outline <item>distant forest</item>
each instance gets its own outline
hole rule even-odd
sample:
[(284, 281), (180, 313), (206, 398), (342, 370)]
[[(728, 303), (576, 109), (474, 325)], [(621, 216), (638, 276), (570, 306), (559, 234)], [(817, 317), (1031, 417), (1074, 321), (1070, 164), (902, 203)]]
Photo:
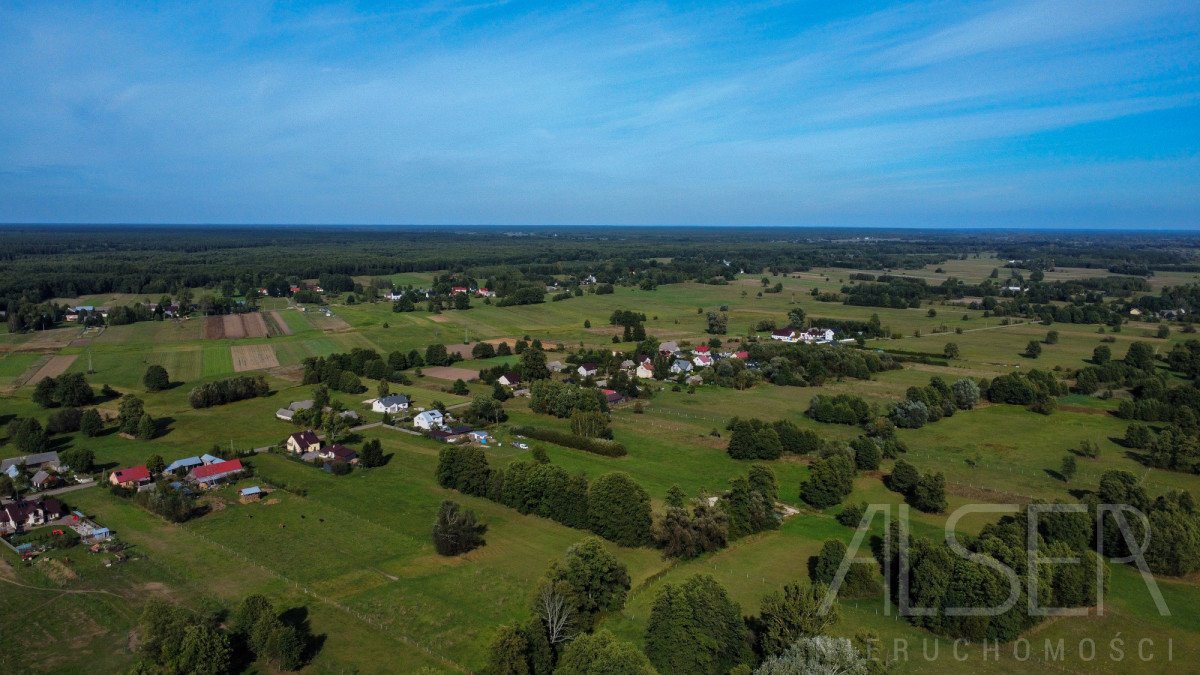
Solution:
[(2, 226), (0, 234), (0, 299), (39, 302), (52, 298), (112, 292), (158, 295), (184, 287), (214, 287), (230, 281), (240, 288), (264, 285), (273, 278), (315, 279), (327, 274), (382, 275), (401, 272), (446, 270), (479, 278), (520, 273), (533, 281), (557, 274), (595, 274), (603, 283), (627, 283), (636, 277), (644, 287), (690, 280), (719, 283), (742, 270), (788, 273), (816, 266), (855, 268), (912, 269), (990, 250), (1022, 259), (1048, 259), (1059, 265), (1102, 267), (1126, 274), (1148, 274), (1155, 269), (1194, 269), (1195, 241), (1182, 236), (1118, 233), (1085, 233), (757, 228), (518, 228), (514, 227), (428, 228), (125, 226)]

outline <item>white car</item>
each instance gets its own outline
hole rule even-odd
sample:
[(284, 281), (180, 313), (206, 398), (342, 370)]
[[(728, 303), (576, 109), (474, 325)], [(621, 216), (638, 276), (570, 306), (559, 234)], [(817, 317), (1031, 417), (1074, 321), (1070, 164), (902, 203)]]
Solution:
[(524, 450), (528, 450), (529, 446), (525, 443), (517, 442), (518, 443), (514, 443), (514, 446), (520, 449)]

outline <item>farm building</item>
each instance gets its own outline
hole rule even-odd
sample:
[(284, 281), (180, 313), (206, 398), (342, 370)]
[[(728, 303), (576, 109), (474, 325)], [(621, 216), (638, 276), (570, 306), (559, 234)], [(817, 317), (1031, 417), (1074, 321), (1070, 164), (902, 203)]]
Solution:
[(251, 486), (239, 490), (239, 500), (243, 503), (260, 500), (264, 493), (260, 486)]
[(304, 431), (291, 434), (286, 441), (286, 447), (290, 452), (299, 454), (319, 451), (321, 447), (321, 441), (314, 431), (310, 430)]
[(150, 473), (146, 466), (137, 466), (124, 469), (119, 469), (112, 472), (109, 477), (110, 483), (126, 488), (134, 488), (151, 482), (152, 478)]
[(276, 411), (275, 415), (278, 419), (289, 422), (292, 422), (294, 418), (294, 411), (286, 408), (281, 408)]
[(51, 451), (4, 459), (0, 463), (0, 472), (15, 478), (23, 468), (29, 470), (44, 469), (54, 471), (61, 470), (60, 460), (57, 452)]
[(205, 464), (199, 456), (193, 456), (176, 460), (165, 467), (164, 472), (169, 474), (184, 473), (197, 466)]
[(214, 464), (198, 467), (189, 472), (188, 478), (203, 488), (209, 488), (218, 484), (223, 480), (234, 477), (243, 472), (244, 468), (238, 458)]

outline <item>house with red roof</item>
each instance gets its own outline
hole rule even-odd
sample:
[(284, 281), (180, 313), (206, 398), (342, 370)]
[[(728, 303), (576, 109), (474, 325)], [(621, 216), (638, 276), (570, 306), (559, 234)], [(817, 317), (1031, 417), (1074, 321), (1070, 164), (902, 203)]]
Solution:
[(469, 289), (464, 286), (454, 286), (451, 290), (452, 294), (465, 294), (469, 293)]
[(611, 389), (603, 389), (602, 392), (605, 397), (607, 403), (612, 404), (616, 404), (622, 402), (625, 398), (618, 392)]
[(209, 488), (218, 484), (222, 481), (233, 477), (243, 472), (244, 468), (239, 458), (194, 468), (188, 475), (188, 479), (204, 488)]
[(695, 354), (709, 354), (711, 349), (708, 345), (700, 345), (693, 348), (692, 351)]
[(151, 482), (152, 478), (147, 466), (139, 466), (116, 470), (111, 473), (109, 479), (112, 484), (131, 489)]
[(748, 351), (742, 350), (734, 353), (733, 357), (740, 360), (745, 361), (749, 360), (749, 355)]

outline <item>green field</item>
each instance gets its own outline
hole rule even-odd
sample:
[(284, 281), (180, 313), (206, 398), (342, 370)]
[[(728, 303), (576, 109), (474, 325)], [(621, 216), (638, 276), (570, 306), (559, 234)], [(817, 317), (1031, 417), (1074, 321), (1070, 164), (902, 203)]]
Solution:
[[(436, 486), (437, 443), (378, 427), (351, 437), (352, 447), (378, 437), (390, 459), (385, 466), (337, 477), (270, 453), (252, 458), (257, 476), (238, 484), (287, 483), (264, 503), (240, 505), (229, 488), (217, 492), (220, 507), (183, 525), (170, 525), (100, 488), (74, 492), (66, 499), (133, 544), (136, 560), (109, 568), (80, 548), (63, 565), (76, 576), (65, 580), (54, 565), (25, 567), (6, 551), (0, 558), (0, 633), (9, 639), (0, 655), (0, 671), (121, 671), (133, 663), (129, 637), (145, 598), (161, 596), (195, 607), (211, 601), (230, 605), (249, 593), (264, 592), (285, 606), (308, 607), (314, 632), (327, 636), (310, 669), (314, 672), (478, 671), (486, 665), (487, 645), (498, 625), (527, 618), (532, 591), (547, 565), (587, 534)], [(810, 289), (837, 291), (853, 269), (816, 269), (788, 277), (769, 277), (784, 284), (783, 293), (758, 296), (761, 274), (748, 274), (727, 285), (671, 284), (649, 292), (619, 286), (615, 293), (522, 307), (496, 307), (474, 299), (466, 311), (395, 313), (387, 302), (332, 306), (345, 328), (272, 299), (294, 334), (241, 341), (203, 339), (202, 320), (140, 323), (110, 328), (88, 344), (58, 347), (58, 353), (78, 354), (71, 371), (95, 371), (87, 379), (144, 397), (148, 412), (166, 424), (166, 433), (151, 441), (134, 441), (109, 433), (93, 439), (70, 433), (54, 439), (55, 448), (88, 447), (107, 469), (143, 463), (153, 453), (170, 460), (204, 452), (217, 445), (251, 448), (279, 444), (295, 427), (273, 418), (276, 409), (313, 394), (293, 368), (307, 358), (363, 347), (387, 352), (484, 339), (537, 337), (547, 346), (629, 349), (612, 343), (608, 316), (617, 308), (644, 312), (647, 332), (663, 340), (704, 342), (705, 312), (728, 306), (730, 339), (748, 336), (762, 318), (784, 322), (789, 309), (800, 306), (812, 317), (866, 320), (873, 314), (901, 338), (870, 341), (871, 348), (940, 353), (947, 342), (957, 343), (961, 355), (946, 366), (913, 364), (863, 380), (846, 380), (811, 389), (760, 384), (744, 392), (704, 385), (691, 394), (660, 385), (639, 414), (627, 403), (612, 411), (613, 436), (629, 449), (626, 457), (608, 458), (535, 440), (555, 464), (593, 478), (611, 471), (626, 471), (648, 490), (657, 510), (672, 484), (693, 495), (721, 492), (749, 466), (728, 457), (726, 424), (732, 416), (788, 419), (827, 438), (852, 438), (857, 427), (816, 423), (803, 414), (815, 394), (855, 393), (881, 405), (902, 399), (907, 387), (927, 384), (930, 378), (989, 377), (1019, 368), (1080, 368), (1107, 335), (1117, 356), (1134, 340), (1151, 340), (1161, 352), (1187, 337), (1151, 338), (1153, 325), (1131, 323), (1115, 334), (1084, 325), (1001, 325), (1000, 320), (950, 303), (900, 310), (817, 302)], [(1012, 503), (1071, 497), (1071, 489), (1094, 489), (1102, 472), (1120, 468), (1137, 474), (1152, 497), (1178, 488), (1200, 493), (1195, 475), (1146, 469), (1116, 444), (1127, 424), (1111, 414), (1118, 401), (1071, 395), (1049, 417), (1009, 405), (986, 405), (901, 433), (919, 470), (945, 473), (951, 507), (980, 500)], [(786, 457), (773, 463), (783, 502), (801, 509), (778, 530), (737, 540), (727, 549), (687, 562), (665, 560), (657, 550), (611, 548), (629, 568), (634, 587), (625, 609), (601, 621), (622, 638), (641, 645), (651, 602), (661, 585), (703, 572), (719, 578), (746, 615), (755, 614), (763, 595), (807, 574), (806, 564), (828, 538), (849, 540), (852, 531), (799, 501), (798, 486), (808, 475), (809, 458)], [(1033, 630), (1030, 639), (1123, 635), (1130, 644), (1143, 637), (1172, 641), (1176, 664), (1200, 659), (1200, 578), (1158, 579), (1175, 617), (1159, 618), (1134, 569), (1112, 566), (1109, 612), (1101, 618), (1049, 620)], [(194, 411), (186, 400), (192, 386), (233, 375), (231, 344), (265, 343), (272, 345), (282, 368), (264, 373), (273, 390), (270, 396)], [(488, 526), (486, 546), (455, 559), (435, 555), (429, 531), (440, 501), (449, 497), (474, 510)], [(934, 635), (883, 613), (882, 600), (844, 603), (838, 636), (869, 628), (886, 640), (908, 637), (916, 648)], [(0, 385), (11, 382), (51, 350), (24, 348), (36, 335), (0, 335)], [(449, 381), (416, 376), (411, 386), (391, 385), (425, 407), (435, 399), (452, 406), (470, 399), (447, 393)], [(937, 284), (950, 275), (976, 281), (986, 277), (999, 260), (947, 260), (942, 271), (909, 271)], [(882, 486), (890, 461), (880, 471), (859, 475), (851, 500), (899, 505), (902, 499)], [(1051, 475), (1065, 453), (1085, 439), (1101, 446), (1100, 459), (1080, 461), (1079, 472), (1069, 485)], [(0, 398), (0, 420), (48, 414), (31, 402), (28, 385)], [(526, 398), (506, 402), (510, 423), (565, 429), (569, 423), (530, 412)], [(971, 658), (970, 670), (996, 674), (1024, 668), (1005, 647), (997, 659)], [(508, 424), (494, 430), (502, 445), (487, 450), (494, 465), (531, 455), (513, 446)], [(143, 391), (142, 375), (149, 364), (163, 365), (178, 386), (156, 394)], [(1025, 344), (1052, 329), (1061, 337), (1035, 361), (1020, 356)], [(947, 515), (912, 512), (914, 532), (940, 535)], [(376, 422), (364, 404), (378, 383), (366, 379), (367, 393), (334, 397)], [(1043, 666), (1078, 673), (1092, 668), (1069, 648), (1065, 662)], [(392, 275), (397, 284), (428, 284), (430, 274)], [(511, 357), (456, 364), (474, 370), (514, 361)], [(1104, 272), (1067, 268), (1050, 278), (1077, 278)], [(1128, 659), (1104, 672), (1145, 672)], [(920, 660), (899, 665), (898, 672), (924, 672)], [(976, 532), (988, 519), (962, 522), (965, 532)], [(491, 393), (491, 386), (473, 382), (470, 393)], [(943, 660), (941, 669), (954, 671), (962, 665)], [(17, 454), (7, 442), (0, 456)]]

